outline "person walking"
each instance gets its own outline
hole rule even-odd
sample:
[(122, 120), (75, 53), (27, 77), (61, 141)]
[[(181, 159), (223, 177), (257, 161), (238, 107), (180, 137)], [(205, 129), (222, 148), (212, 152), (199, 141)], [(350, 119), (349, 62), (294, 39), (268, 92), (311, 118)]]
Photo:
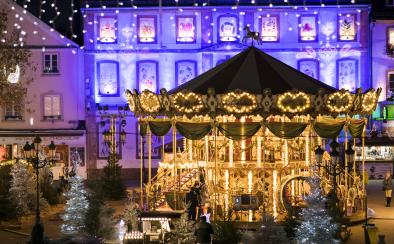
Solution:
[(211, 244), (212, 242), (213, 229), (210, 223), (207, 223), (206, 218), (206, 216), (200, 216), (199, 219), (199, 223), (196, 225), (194, 234), (196, 237), (196, 243), (199, 244)]
[(392, 195), (392, 178), (391, 173), (392, 172), (388, 171), (385, 176), (383, 180), (383, 190), (385, 191), (386, 201), (386, 207), (390, 207)]

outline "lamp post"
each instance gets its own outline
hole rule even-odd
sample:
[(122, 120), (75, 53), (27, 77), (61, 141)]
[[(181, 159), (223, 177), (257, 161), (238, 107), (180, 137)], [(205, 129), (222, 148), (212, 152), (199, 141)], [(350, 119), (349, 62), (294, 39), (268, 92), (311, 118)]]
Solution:
[(31, 239), (30, 244), (41, 244), (43, 241), (43, 237), (44, 229), (41, 223), (40, 217), (39, 198), (40, 200), (39, 187), (39, 169), (40, 169), (54, 162), (56, 151), (56, 147), (53, 141), (48, 146), (49, 156), (48, 158), (43, 155), (41, 148), (41, 144), (42, 140), (39, 136), (36, 136), (33, 141), (33, 144), (29, 145), (28, 141), (22, 149), (24, 158), (26, 159), (29, 164), (31, 164), (35, 171), (36, 175), (36, 221), (31, 233)]
[(318, 145), (317, 149), (315, 149), (315, 156), (319, 171), (320, 171), (320, 168), (322, 163), (323, 157), (323, 155), (324, 153), (326, 151), (321, 148), (321, 145)]
[(330, 146), (331, 150), (330, 154), (332, 170), (333, 184), (333, 196), (332, 196), (335, 203), (336, 205), (337, 199), (337, 188), (336, 184), (337, 170), (337, 165), (339, 161), (339, 153), (337, 150), (337, 149), (339, 146), (335, 139), (330, 143)]
[[(355, 176), (355, 160), (354, 158), (355, 152), (352, 147), (352, 145), (349, 145), (346, 151), (345, 152), (345, 156), (347, 160), (348, 164), (350, 164), (353, 170), (353, 180)], [(346, 169), (347, 171), (349, 170), (347, 169)]]

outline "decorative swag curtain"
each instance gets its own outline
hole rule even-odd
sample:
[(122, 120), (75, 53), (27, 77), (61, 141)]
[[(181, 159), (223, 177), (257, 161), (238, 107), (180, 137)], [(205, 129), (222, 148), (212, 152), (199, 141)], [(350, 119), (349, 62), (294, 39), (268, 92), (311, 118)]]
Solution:
[(170, 121), (148, 121), (150, 130), (154, 135), (158, 136), (162, 136), (166, 135), (169, 131), (171, 129), (172, 125)]
[(258, 122), (247, 122), (243, 123), (237, 122), (230, 122), (226, 123), (220, 123), (217, 127), (220, 132), (226, 137), (233, 140), (243, 140), (252, 137), (261, 128), (261, 124)]
[(203, 123), (197, 123), (181, 122), (177, 122), (176, 124), (176, 128), (179, 133), (186, 138), (190, 140), (197, 140), (201, 139), (205, 136), (211, 131), (212, 127), (210, 123), (209, 122)]
[(313, 127), (315, 131), (320, 137), (325, 138), (334, 138), (338, 137), (338, 136), (342, 130), (344, 125), (345, 125), (345, 119), (332, 119), (324, 118), (314, 122)]
[(349, 132), (352, 136), (353, 137), (361, 137), (363, 133), (365, 122), (366, 121), (362, 119), (358, 120), (354, 119), (355, 120), (351, 120), (348, 126)]
[(308, 124), (304, 123), (286, 122), (271, 122), (269, 123), (265, 123), (266, 127), (276, 136), (280, 138), (287, 139), (291, 139), (297, 137), (304, 131)]

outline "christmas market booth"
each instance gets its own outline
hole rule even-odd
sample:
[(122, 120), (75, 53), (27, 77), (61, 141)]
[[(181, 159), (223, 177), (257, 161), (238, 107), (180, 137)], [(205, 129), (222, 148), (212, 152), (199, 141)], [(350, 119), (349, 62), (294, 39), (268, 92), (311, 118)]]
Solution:
[[(186, 83), (168, 92), (163, 88), (158, 95), (146, 89), (139, 94), (136, 90), (126, 92), (130, 109), (139, 120), (139, 132), (141, 137), (146, 137), (149, 146), (148, 169), (148, 184), (143, 184), (141, 176), (141, 192), (145, 191), (146, 199), (140, 199), (151, 210), (157, 210), (166, 206), (176, 210), (184, 208), (184, 195), (197, 180), (201, 186), (201, 204), (205, 206), (205, 210), (212, 209), (213, 219), (225, 219), (232, 210), (231, 218), (238, 220), (251, 222), (259, 218), (259, 210), (275, 214), (286, 211), (286, 203), (293, 205), (300, 203), (304, 195), (308, 190), (303, 179), (309, 176), (312, 166), (317, 165), (323, 178), (322, 183), (327, 190), (335, 188), (344, 208), (349, 208), (349, 214), (355, 211), (355, 201), (365, 196), (364, 186), (358, 172), (351, 171), (348, 166), (354, 164), (353, 139), (358, 137), (364, 140), (367, 118), (374, 111), (381, 90), (357, 90), (353, 93), (346, 90), (337, 90), (287, 65), (254, 47), (249, 47), (232, 58)], [(163, 143), (163, 156), (156, 175), (152, 177), (151, 141), (152, 136), (162, 137), (172, 135), (172, 152), (165, 152)], [(340, 133), (344, 134), (344, 140), (339, 144), (336, 139)], [(340, 150), (347, 152), (346, 157), (340, 157)], [(342, 172), (332, 176), (331, 170)], [(141, 157), (141, 175), (144, 161)], [(329, 153), (323, 150), (330, 147)]]

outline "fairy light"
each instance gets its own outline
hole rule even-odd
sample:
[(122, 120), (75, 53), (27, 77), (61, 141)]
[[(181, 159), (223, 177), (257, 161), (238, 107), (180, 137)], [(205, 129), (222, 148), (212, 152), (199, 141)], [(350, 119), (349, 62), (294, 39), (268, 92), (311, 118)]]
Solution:
[[(291, 192), (292, 202), (293, 202), (295, 194), (295, 183), (293, 179), (291, 182)], [(291, 175), (294, 175), (295, 173), (294, 169), (291, 170)]]
[[(246, 159), (246, 144), (245, 140), (241, 140), (240, 142), (241, 146), (241, 160), (243, 164)], [(245, 122), (245, 117), (241, 117), (240, 122), (243, 123)]]
[(193, 161), (193, 142), (192, 140), (188, 140), (189, 143), (188, 152), (189, 157), (189, 161)]
[(309, 166), (310, 162), (310, 156), (309, 152), (310, 154), (309, 150), (310, 138), (308, 134), (305, 138), (305, 157), (306, 165)]
[(179, 92), (172, 96), (172, 101), (174, 105), (174, 107), (178, 112), (185, 113), (197, 113), (201, 111), (204, 107), (201, 96), (192, 92), (182, 93), (184, 92)]
[(274, 170), (273, 173), (273, 187), (272, 185), (273, 193), (273, 206), (272, 204), (273, 210), (273, 214), (274, 218), (276, 218), (278, 214), (277, 209), (277, 170)]
[(284, 158), (283, 156), (284, 162), (284, 166), (287, 166), (289, 162), (288, 153), (288, 141), (289, 140), (285, 139), (284, 148)]
[(376, 93), (372, 90), (363, 95), (362, 104), (362, 111), (365, 113), (371, 113), (374, 108), (376, 104), (377, 100), (377, 93)]
[[(248, 173), (248, 193), (250, 194), (252, 193), (252, 189), (253, 175), (252, 171), (250, 170)], [(249, 222), (251, 222), (253, 218), (253, 214), (252, 210), (249, 210)]]
[(257, 101), (255, 96), (247, 92), (236, 93), (234, 92), (230, 92), (222, 96), (222, 102), (224, 109), (231, 113), (235, 113), (239, 114), (244, 113), (249, 113), (256, 109), (257, 105)]
[(278, 96), (277, 106), (282, 112), (297, 113), (303, 112), (307, 109), (310, 108), (310, 98), (306, 93), (302, 92), (287, 92)]
[(226, 213), (228, 213), (229, 205), (229, 170), (225, 170), (225, 207)]
[(229, 167), (233, 167), (233, 159), (234, 147), (233, 142), (234, 144), (233, 140), (230, 139), (229, 142)]
[[(348, 91), (342, 92), (344, 91), (339, 91), (329, 95), (327, 101), (327, 108), (328, 108), (330, 112), (337, 113), (344, 113), (346, 112), (352, 107), (353, 103), (353, 96)], [(344, 100), (346, 101), (348, 102), (344, 102)], [(339, 100), (339, 105), (338, 103)]]
[(140, 95), (140, 100), (142, 109), (150, 113), (158, 112), (160, 108), (160, 104), (159, 99), (157, 95), (149, 91), (145, 90)]
[(257, 138), (257, 167), (260, 168), (261, 166), (261, 155), (262, 157), (261, 151), (262, 147), (261, 149), (261, 141), (262, 139), (259, 135)]

